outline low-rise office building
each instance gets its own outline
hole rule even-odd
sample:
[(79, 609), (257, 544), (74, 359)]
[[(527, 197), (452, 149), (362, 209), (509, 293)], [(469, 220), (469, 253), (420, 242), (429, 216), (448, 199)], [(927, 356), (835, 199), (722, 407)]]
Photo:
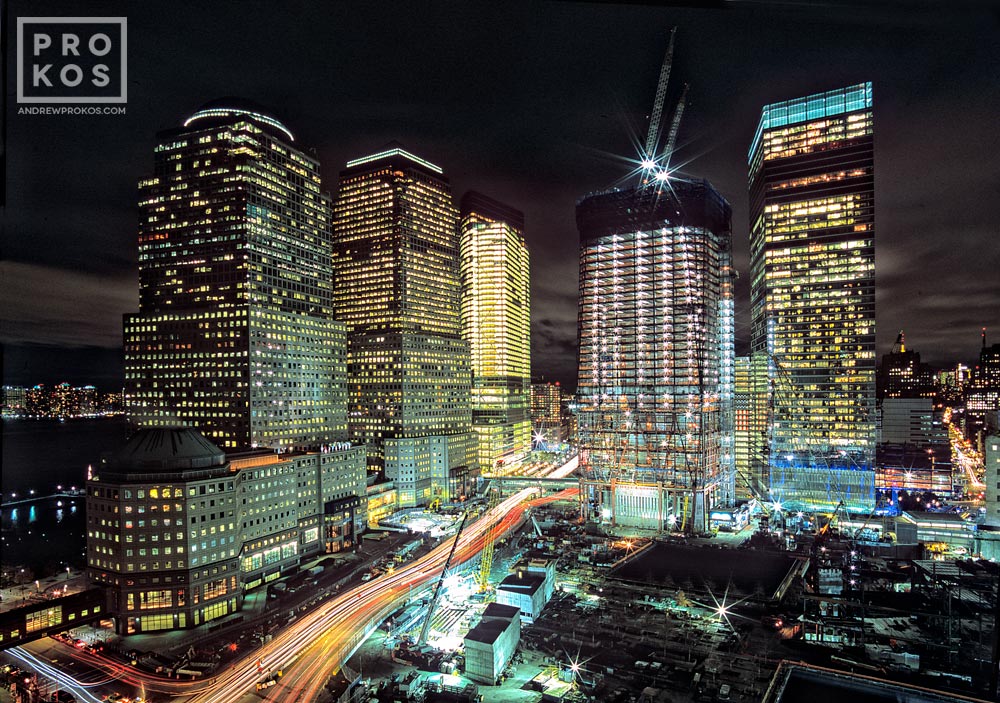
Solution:
[[(87, 483), (87, 570), (92, 581), (108, 588), (110, 609), (121, 634), (193, 627), (240, 610), (244, 592), (296, 569), (303, 559), (354, 544), (356, 533), (364, 528), (365, 448), (344, 443), (324, 446), (321, 450), (293, 455), (259, 454), (230, 457), (192, 428), (146, 428), (136, 433), (117, 453), (104, 458)], [(349, 532), (342, 529), (333, 545), (324, 531), (327, 505), (340, 511), (334, 516), (343, 525), (343, 500), (355, 499)]]

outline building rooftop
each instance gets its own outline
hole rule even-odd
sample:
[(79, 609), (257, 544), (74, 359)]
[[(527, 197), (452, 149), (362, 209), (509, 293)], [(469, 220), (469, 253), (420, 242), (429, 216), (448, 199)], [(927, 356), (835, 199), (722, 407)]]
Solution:
[(294, 143), (294, 136), (282, 122), (270, 114), (269, 110), (251, 101), (242, 98), (226, 97), (211, 101), (203, 105), (194, 113), (184, 121), (183, 127), (187, 128), (197, 122), (205, 122), (206, 126), (223, 121), (228, 121), (235, 117), (241, 117), (251, 120), (276, 136), (286, 137)]
[(671, 182), (669, 190), (662, 193), (657, 188), (632, 188), (601, 193), (582, 198), (577, 202), (576, 219), (582, 243), (609, 236), (641, 231), (659, 230), (666, 227), (684, 227), (705, 228), (719, 237), (731, 231), (731, 206), (707, 180), (677, 180)]
[(519, 616), (521, 610), (514, 606), (494, 602), (487, 605), (482, 615), (483, 619), (490, 618), (495, 618), (512, 619)]
[(172, 472), (223, 467), (227, 464), (224, 451), (209, 441), (196, 429), (184, 427), (170, 428), (144, 428), (135, 433), (122, 448), (105, 460), (109, 468), (122, 473)]
[(534, 594), (538, 589), (542, 587), (545, 581), (545, 577), (537, 572), (514, 574), (506, 577), (497, 587), (497, 590), (522, 593), (530, 595)]
[(465, 636), (465, 640), (478, 642), (492, 645), (510, 625), (510, 621), (497, 619), (481, 622), (469, 631)]
[(443, 174), (443, 170), (438, 166), (410, 152), (400, 143), (396, 141), (392, 141), (384, 146), (380, 151), (348, 161), (344, 173), (362, 170), (358, 167), (370, 169), (387, 164), (396, 164), (415, 165), (439, 177)]

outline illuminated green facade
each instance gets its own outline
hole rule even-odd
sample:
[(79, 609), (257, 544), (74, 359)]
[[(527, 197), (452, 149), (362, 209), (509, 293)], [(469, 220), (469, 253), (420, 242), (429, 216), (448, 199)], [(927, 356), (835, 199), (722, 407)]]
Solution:
[(331, 252), (332, 206), (321, 190), (318, 162), (291, 145), (293, 137), (283, 125), (265, 114), (233, 105), (200, 109), (181, 128), (158, 134), (152, 177), (140, 181), (139, 259), (140, 312), (125, 316), (124, 335), (127, 409), (133, 424), (146, 427), (195, 426), (227, 452), (266, 447), (277, 449), (314, 445), (346, 438), (346, 331), (333, 317)]
[(787, 505), (828, 510), (843, 500), (849, 510), (870, 510), (874, 500), (875, 385), (874, 174), (872, 85), (862, 84), (765, 106), (749, 154), (750, 190), (752, 331), (752, 351), (766, 358), (770, 397), (768, 462), (771, 497)]
[(463, 335), (470, 345), (472, 364), (472, 419), (477, 438), (478, 463), (484, 470), (496, 468), (498, 460), (510, 460), (523, 455), (531, 449), (530, 390), (531, 367), (530, 354), (530, 271), (529, 254), (523, 236), (523, 214), (478, 193), (470, 192), (463, 197), (461, 204), (461, 278), (462, 286), (461, 315)]
[(400, 506), (406, 507), (448, 498), (450, 476), (475, 468), (475, 436), (471, 430), (471, 375), (469, 345), (461, 336), (460, 309), (458, 214), (449, 185), (440, 168), (402, 149), (393, 147), (349, 162), (340, 177), (334, 238), (335, 302), (339, 318), (348, 325), (349, 437), (370, 445), (369, 468), (381, 471), (396, 482)]

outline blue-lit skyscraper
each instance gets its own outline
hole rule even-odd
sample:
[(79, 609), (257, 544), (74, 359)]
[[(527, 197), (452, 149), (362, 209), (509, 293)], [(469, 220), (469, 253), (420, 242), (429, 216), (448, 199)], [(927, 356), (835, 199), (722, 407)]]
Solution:
[(828, 509), (843, 501), (848, 510), (870, 510), (874, 502), (875, 386), (874, 185), (872, 84), (861, 84), (765, 106), (749, 152), (751, 253), (752, 352), (767, 366), (770, 398), (767, 406), (769, 487), (772, 498), (792, 507)]

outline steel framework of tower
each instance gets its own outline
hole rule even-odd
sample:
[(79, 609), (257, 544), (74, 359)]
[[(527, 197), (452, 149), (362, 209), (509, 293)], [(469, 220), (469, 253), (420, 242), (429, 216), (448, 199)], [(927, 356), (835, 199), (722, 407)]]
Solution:
[(717, 505), (731, 505), (735, 488), (732, 407), (735, 359), (733, 349), (733, 279), (729, 204), (706, 182), (677, 179), (669, 169), (688, 90), (685, 85), (662, 150), (657, 144), (672, 60), (674, 37), (673, 30), (659, 78), (637, 186), (588, 196), (577, 204), (577, 222), (581, 238), (579, 332), (580, 348), (578, 385), (580, 462), (590, 506), (616, 525), (655, 529), (679, 528), (693, 533), (708, 530), (708, 512)]
[(614, 524), (653, 529), (680, 527), (692, 532), (706, 531), (711, 507), (731, 504), (734, 490), (732, 432), (733, 358), (733, 318), (730, 207), (707, 182), (678, 182), (669, 189), (641, 188), (593, 195), (578, 203), (577, 220), (581, 238), (580, 293), (579, 425), (581, 465), (592, 501)]

